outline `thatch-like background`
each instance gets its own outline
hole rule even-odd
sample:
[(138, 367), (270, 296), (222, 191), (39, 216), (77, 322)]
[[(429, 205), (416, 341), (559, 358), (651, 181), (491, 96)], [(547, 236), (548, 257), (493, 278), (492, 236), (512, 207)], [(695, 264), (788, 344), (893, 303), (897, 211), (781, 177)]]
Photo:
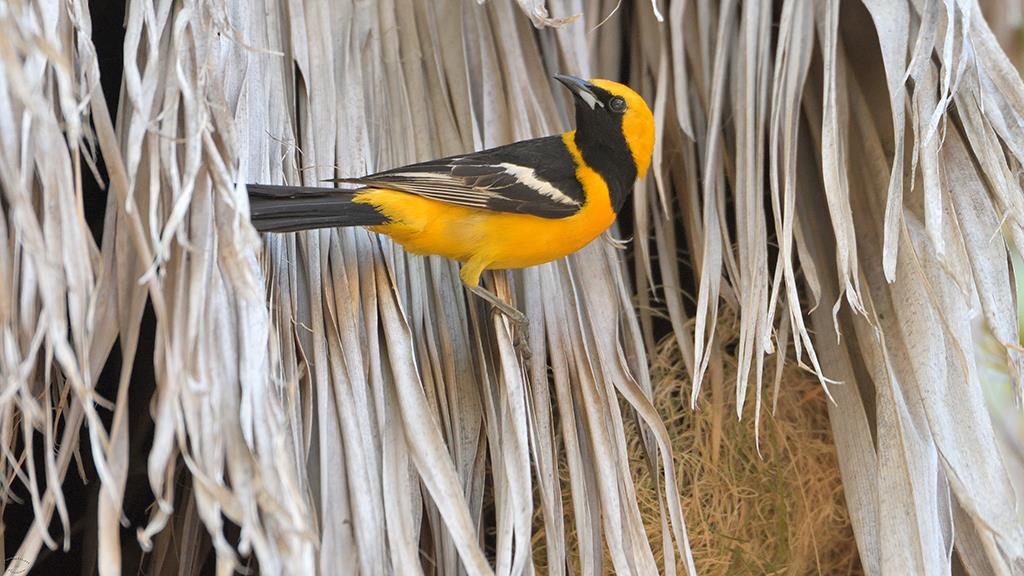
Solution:
[[(74, 545), (87, 572), (191, 573), (254, 566), (267, 573), (525, 573), (537, 562), (551, 572), (691, 573), (697, 560), (709, 572), (856, 569), (834, 483), (818, 477), (821, 508), (803, 504), (801, 521), (723, 556), (722, 534), (749, 508), (755, 525), (770, 499), (741, 503), (738, 515), (708, 516), (702, 484), (738, 445), (733, 463), (779, 470), (795, 488), (807, 461), (832, 469), (819, 418), (827, 411), (860, 565), (869, 574), (1011, 573), (1022, 568), (1024, 541), (1014, 484), (1022, 453), (986, 408), (975, 349), (988, 342), (991, 364), (1019, 391), (1021, 351), (1010, 252), (1024, 243), (1024, 87), (973, 0), (836, 0), (619, 2), (615, 1), (232, 0), (128, 2), (123, 22), (100, 3), (11, 1), (0, 5), (0, 430), (5, 558), (42, 567)], [(660, 134), (653, 167), (616, 233), (634, 238), (625, 254), (610, 237), (563, 261), (486, 280), (530, 314), (532, 358), (517, 357), (506, 323), (463, 293), (453, 263), (413, 257), (363, 230), (334, 230), (258, 238), (248, 223), (244, 181), (309, 183), (564, 130), (570, 125), (566, 100), (550, 81), (554, 71), (627, 80), (652, 102)], [(123, 51), (101, 68), (98, 39), (123, 32)], [(786, 453), (788, 438), (804, 438), (801, 456)], [(824, 387), (804, 401), (808, 373)], [(85, 509), (63, 490), (93, 495)], [(833, 533), (842, 547), (806, 539)], [(7, 520), (31, 510), (32, 524)], [(815, 524), (814, 510), (838, 513)]]

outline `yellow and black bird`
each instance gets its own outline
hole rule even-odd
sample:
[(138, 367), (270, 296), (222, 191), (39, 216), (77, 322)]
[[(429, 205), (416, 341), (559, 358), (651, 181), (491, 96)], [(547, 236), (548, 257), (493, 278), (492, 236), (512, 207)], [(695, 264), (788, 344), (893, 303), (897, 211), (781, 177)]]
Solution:
[(574, 95), (576, 129), (556, 136), (527, 140), (491, 149), (396, 168), (368, 176), (331, 180), (363, 186), (354, 190), (248, 184), (252, 222), (258, 231), (281, 232), (344, 226), (363, 226), (394, 239), (412, 254), (444, 256), (462, 262), (460, 277), (466, 286), (517, 322), (525, 321), (524, 315), (478, 284), (483, 270), (521, 268), (549, 262), (577, 251), (610, 227), (636, 181), (648, 170), (655, 139), (653, 115), (642, 97), (625, 85), (602, 79), (587, 81), (567, 75), (555, 75)]

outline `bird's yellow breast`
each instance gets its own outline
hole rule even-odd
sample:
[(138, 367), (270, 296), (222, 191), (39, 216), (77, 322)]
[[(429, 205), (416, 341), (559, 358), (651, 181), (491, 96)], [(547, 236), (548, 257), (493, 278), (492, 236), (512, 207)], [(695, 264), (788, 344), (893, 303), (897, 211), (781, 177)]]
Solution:
[(369, 189), (357, 195), (354, 201), (371, 204), (391, 221), (387, 224), (370, 227), (373, 231), (387, 235), (399, 243), (409, 252), (424, 255), (438, 255), (463, 262), (462, 279), (469, 286), (477, 286), (481, 271), (488, 269), (522, 268), (555, 260), (579, 250), (609, 228), (615, 218), (607, 184), (599, 174), (585, 164), (573, 140), (574, 132), (569, 132), (562, 137), (577, 163), (577, 175), (586, 196), (581, 210), (569, 217), (552, 219), (526, 214), (493, 211), (454, 205), (395, 190)]

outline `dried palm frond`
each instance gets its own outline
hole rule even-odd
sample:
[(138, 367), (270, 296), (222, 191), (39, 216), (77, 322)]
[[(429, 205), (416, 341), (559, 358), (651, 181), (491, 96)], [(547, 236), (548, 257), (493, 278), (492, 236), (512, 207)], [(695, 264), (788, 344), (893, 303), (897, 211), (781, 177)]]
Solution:
[[(861, 574), (857, 548), (844, 499), (824, 391), (816, 379), (791, 362), (785, 365), (776, 409), (765, 415), (759, 444), (749, 420), (728, 417), (735, 411), (735, 400), (724, 394), (702, 394), (698, 411), (690, 410), (690, 377), (681, 351), (670, 334), (651, 351), (650, 360), (656, 406), (668, 429), (677, 455), (677, 473), (686, 485), (683, 500), (696, 567), (701, 575), (764, 574)], [(641, 510), (649, 526), (658, 525), (657, 484), (643, 464), (642, 434), (627, 422), (636, 487)], [(724, 309), (716, 336), (729, 351), (721, 362), (726, 378), (734, 377), (739, 365), (734, 356), (739, 339), (739, 318)], [(542, 573), (546, 567), (542, 520), (538, 511), (535, 558)], [(650, 536), (657, 558), (660, 548), (660, 535), (652, 530)], [(575, 535), (568, 533), (569, 561), (574, 561)], [(754, 406), (748, 402), (743, 410), (746, 418), (753, 416)], [(573, 564), (571, 573), (582, 572)], [(563, 505), (571, 510), (568, 498)], [(771, 398), (762, 401), (770, 407)]]
[[(523, 573), (532, 570), (534, 510), (543, 517), (546, 566), (557, 575), (569, 567), (566, 532), (576, 533), (573, 565), (587, 573), (695, 570), (683, 518), (672, 440), (655, 407), (645, 350), (656, 341), (651, 297), (663, 302), (690, 378), (689, 404), (697, 407), (704, 380), (721, 396), (729, 373), (737, 416), (753, 395), (754, 430), (759, 432), (766, 358), (794, 345), (798, 362), (825, 384), (844, 486), (862, 562), (868, 573), (948, 573), (953, 552), (972, 571), (1010, 572), (1024, 560), (1024, 537), (1010, 483), (981, 394), (970, 319), (980, 315), (1002, 348), (1006, 369), (1020, 390), (1021, 359), (1007, 247), (1024, 243), (1020, 172), (1024, 153), (1024, 88), (973, 1), (782, 0), (777, 11), (765, 3), (703, 0), (624, 4), (610, 0), (300, 2), (224, 0), (128, 3), (120, 103), (113, 118), (101, 87), (88, 2), (0, 4), (0, 339), (0, 431), (8, 498), (25, 493), (37, 520), (12, 556), (31, 564), (42, 546), (67, 549), (70, 523), (61, 488), (83, 427), (98, 479), (97, 562), (101, 575), (123, 572), (120, 523), (129, 468), (128, 386), (146, 302), (155, 316), (153, 431), (146, 476), (156, 502), (136, 538), (156, 558), (176, 549), (169, 524), (194, 536), (202, 523), (224, 575), (250, 556), (266, 573)], [(363, 230), (329, 230), (259, 239), (248, 223), (244, 182), (309, 184), (565, 129), (568, 104), (553, 89), (550, 72), (619, 77), (627, 60), (630, 83), (653, 101), (661, 135), (650, 180), (639, 185), (633, 206), (639, 314), (617, 251), (602, 241), (563, 261), (487, 280), (530, 315), (531, 359), (516, 355), (507, 323), (464, 294), (452, 262), (410, 256)], [(82, 179), (101, 157), (111, 194), (98, 247), (82, 219)], [(626, 434), (638, 421), (660, 514), (654, 527), (641, 514)], [(724, 342), (715, 337), (722, 308), (739, 319), (736, 374), (723, 370)], [(113, 400), (95, 394), (95, 382), (116, 340), (124, 360)], [(181, 462), (191, 481), (187, 505), (175, 491)], [(563, 514), (562, 469), (568, 471), (572, 516)]]
[[(137, 537), (145, 549), (168, 550), (166, 527), (175, 513), (176, 462), (183, 461), (192, 479), (195, 516), (210, 534), (221, 574), (239, 566), (238, 554), (254, 555), (262, 572), (345, 573), (422, 568), (447, 573), (523, 572), (530, 564), (533, 508), (542, 508), (554, 551), (569, 523), (589, 537), (581, 555), (583, 565), (600, 572), (605, 545), (617, 572), (657, 570), (633, 489), (623, 422), (636, 414), (650, 437), (652, 464), (661, 475), (664, 540), (691, 567), (669, 441), (651, 402), (644, 350), (617, 253), (601, 242), (565, 262), (490, 279), (500, 294), (513, 294), (532, 319), (533, 358), (516, 356), (506, 322), (465, 297), (452, 262), (406, 256), (386, 241), (361, 230), (322, 231), (258, 239), (246, 221), (245, 181), (309, 183), (559, 131), (568, 127), (567, 102), (557, 97), (549, 75), (558, 70), (590, 75), (586, 27), (533, 29), (576, 20), (583, 4), (521, 3), (532, 21), (509, 2), (262, 3), (234, 2), (179, 3), (167, 1), (127, 6), (123, 91), (115, 122), (103, 104), (86, 3), (70, 2), (64, 12), (14, 2), (2, 15), (13, 34), (5, 60), (7, 133), (13, 137), (46, 120), (50, 130), (4, 148), (13, 184), (4, 187), (17, 212), (33, 212), (32, 200), (69, 207), (42, 228), (12, 212), (4, 278), (15, 281), (4, 320), (14, 361), (39, 371), (14, 372), (6, 409), (21, 411), (26, 443), (33, 426), (52, 434), (51, 407), (39, 407), (34, 383), (56, 372), (71, 413), (58, 463), (47, 462), (47, 493), (32, 498), (41, 529), (49, 520), (82, 418), (89, 418), (92, 457), (101, 480), (98, 561), (101, 574), (121, 573), (119, 520), (128, 462), (125, 397), (117, 397), (112, 425), (100, 421), (88, 390), (116, 335), (130, 360), (147, 298), (156, 316), (154, 436), (148, 455), (148, 482), (157, 502)], [(75, 220), (75, 155), (82, 144), (96, 142), (117, 199), (108, 204), (102, 252), (90, 247), (84, 222)], [(556, 454), (568, 456), (576, 514), (563, 518)], [(16, 554), (31, 563), (41, 542), (57, 547), (46, 530), (34, 530)], [(44, 172), (31, 160), (51, 150), (63, 153), (67, 171)], [(494, 509), (494, 557), (484, 555), (484, 497)], [(8, 472), (23, 473), (14, 429), (7, 425)], [(37, 237), (74, 248), (63, 271)], [(41, 344), (55, 353), (61, 369), (34, 362)], [(621, 26), (597, 33), (601, 45), (621, 44)], [(96, 127), (95, 141), (73, 130), (90, 117)], [(48, 91), (58, 91), (60, 108), (45, 107)], [(64, 298), (71, 306), (72, 334), (64, 325)], [(237, 541), (227, 535), (226, 520), (242, 528)], [(35, 486), (34, 460), (28, 457), (28, 484)], [(120, 389), (126, 396), (131, 365), (127, 365)], [(40, 262), (21, 263), (22, 249)], [(65, 146), (58, 127), (70, 124)]]
[[(768, 31), (775, 15), (755, 3), (701, 1), (670, 5), (667, 28), (637, 10), (638, 34), (652, 45), (634, 55), (633, 82), (658, 88), (665, 107), (655, 194), (636, 197), (643, 221), (653, 220), (658, 274), (665, 286), (655, 292), (668, 304), (674, 331), (685, 349), (688, 320), (679, 281), (688, 266), (678, 257), (674, 223), (682, 223), (696, 276), (695, 343), (690, 368), (695, 404), (704, 380), (721, 390), (723, 348), (714, 336), (720, 306), (741, 317), (735, 392), (740, 414), (751, 382), (755, 408), (760, 407), (765, 357), (794, 343), (799, 363), (818, 375), (833, 401), (829, 407), (847, 499), (865, 570), (870, 574), (948, 574), (953, 554), (974, 573), (1010, 573), (1024, 566), (1024, 536), (1017, 503), (982, 397), (970, 319), (980, 315), (1000, 343), (1004, 365), (1021, 396), (1021, 357), (1007, 247), (1022, 243), (1021, 163), (1024, 159), (1024, 86), (998, 46), (975, 2), (781, 1), (775, 35)], [(649, 270), (637, 274), (642, 293), (652, 287)]]

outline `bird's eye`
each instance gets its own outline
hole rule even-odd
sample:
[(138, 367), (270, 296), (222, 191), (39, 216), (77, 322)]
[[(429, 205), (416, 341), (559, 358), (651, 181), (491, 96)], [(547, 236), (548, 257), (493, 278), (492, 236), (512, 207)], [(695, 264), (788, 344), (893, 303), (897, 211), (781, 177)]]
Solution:
[(625, 99), (620, 96), (615, 96), (610, 100), (609, 105), (610, 109), (614, 112), (620, 113), (626, 110), (627, 106)]

